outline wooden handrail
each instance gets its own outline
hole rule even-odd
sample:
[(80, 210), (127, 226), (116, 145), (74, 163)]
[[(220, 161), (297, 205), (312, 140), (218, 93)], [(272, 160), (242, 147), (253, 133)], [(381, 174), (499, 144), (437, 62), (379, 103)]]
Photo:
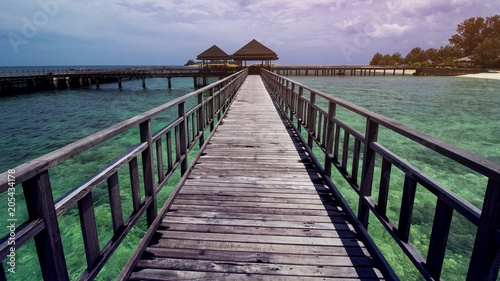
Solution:
[[(374, 214), (403, 250), (421, 273), (423, 277), (429, 280), (436, 280), (440, 279), (453, 210), (457, 212), (478, 227), (475, 243), (470, 263), (467, 280), (483, 280), (487, 278), (496, 278), (499, 265), (494, 262), (500, 248), (500, 242), (496, 238), (500, 224), (500, 208), (498, 203), (500, 199), (500, 164), (494, 162), (390, 119), (297, 82), (262, 69), (262, 75), (266, 83), (273, 93), (274, 98), (285, 113), (290, 112), (290, 121), (296, 118), (296, 131), (306, 130), (309, 139), (305, 144), (311, 151), (314, 143), (324, 154), (325, 162), (323, 172), (327, 178), (331, 177), (330, 167), (334, 165), (359, 195), (358, 218), (366, 230), (370, 213)], [(380, 125), (385, 128), (434, 151), (457, 163), (483, 175), (489, 179), (482, 210), (480, 210), (407, 162), (377, 142)], [(438, 197), (427, 259), (426, 261), (408, 239), (411, 224), (416, 184), (419, 184)], [(399, 224), (394, 222), (386, 214), (391, 167), (395, 167), (405, 174), (405, 179)], [(335, 117), (335, 112), (338, 105), (365, 118), (366, 128), (364, 135)], [(383, 157), (379, 193), (377, 203), (371, 196), (376, 155)], [(355, 141), (352, 171), (347, 171), (347, 156), (349, 152), (349, 136), (353, 136)], [(357, 183), (358, 163), (360, 159), (360, 144), (364, 146), (361, 182)], [(328, 111), (320, 108), (316, 102), (318, 96), (330, 105)], [(344, 132), (344, 147), (339, 147), (341, 130)], [(309, 99), (303, 96), (305, 90), (311, 94)], [(332, 184), (332, 190), (337, 188)], [(342, 155), (341, 162), (338, 155)]]
[[(20, 247), (29, 240), (34, 239), (44, 280), (69, 280), (57, 218), (73, 205), (78, 204), (80, 219), (88, 267), (78, 280), (93, 280), (128, 233), (141, 217), (143, 213), (147, 213), (147, 220), (149, 225), (156, 219), (157, 213), (156, 195), (179, 166), (183, 174), (187, 168), (188, 154), (197, 142), (202, 146), (206, 130), (214, 130), (214, 122), (222, 121), (216, 116), (227, 110), (227, 106), (249, 73), (246, 69), (224, 79), (185, 95), (165, 104), (137, 116), (12, 169), (0, 175), (0, 193), (6, 192), (14, 184), (9, 180), (9, 171), (15, 171), (15, 185), (23, 185), (27, 206), (29, 210), (29, 220), (19, 225), (15, 232), (17, 236), (16, 248)], [(53, 167), (116, 136), (125, 132), (134, 127), (140, 127), (140, 142), (130, 148), (130, 150), (107, 165), (54, 202), (48, 170)], [(99, 245), (92, 193), (97, 186), (107, 181), (114, 235), (102, 249)], [(120, 185), (117, 174), (119, 170), (129, 165), (133, 212), (128, 218), (123, 219), (120, 195)], [(151, 121), (154, 116), (171, 109), (178, 110), (178, 117), (155, 133), (151, 131)], [(9, 253), (10, 246), (8, 242), (9, 234), (0, 240), (0, 260), (4, 260)], [(144, 194), (141, 200), (139, 170), (142, 165)], [(163, 163), (162, 140), (167, 142), (167, 163)], [(197, 103), (191, 108), (186, 109), (186, 101), (196, 98)], [(7, 279), (3, 269), (0, 273), (0, 280)], [(155, 163), (159, 169), (155, 169), (154, 152), (158, 156)], [(139, 155), (142, 155), (142, 164), (137, 161)], [(163, 171), (164, 166), (169, 168), (167, 172)], [(174, 149), (177, 159), (173, 159)], [(219, 101), (214, 105), (214, 99)], [(205, 119), (207, 113), (211, 114)]]

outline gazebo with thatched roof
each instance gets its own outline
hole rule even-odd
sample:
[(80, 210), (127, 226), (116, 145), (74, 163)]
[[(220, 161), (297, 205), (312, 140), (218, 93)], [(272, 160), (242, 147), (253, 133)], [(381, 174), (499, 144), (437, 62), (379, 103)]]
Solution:
[(205, 65), (205, 61), (217, 60), (227, 62), (225, 61), (231, 60), (231, 56), (226, 53), (217, 46), (213, 44), (213, 46), (203, 52), (197, 56), (197, 60), (202, 60), (204, 65)]
[(233, 60), (243, 62), (241, 61), (245, 61), (245, 67), (247, 61), (260, 61), (264, 64), (269, 65), (272, 60), (277, 60), (279, 59), (276, 53), (256, 40), (254, 39), (233, 54), (232, 57)]

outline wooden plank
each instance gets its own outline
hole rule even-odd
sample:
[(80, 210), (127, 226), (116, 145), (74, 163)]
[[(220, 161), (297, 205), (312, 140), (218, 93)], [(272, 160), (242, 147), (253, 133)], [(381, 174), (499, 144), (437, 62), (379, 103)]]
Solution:
[(185, 239), (163, 239), (152, 241), (156, 243), (150, 247), (160, 248), (181, 249), (217, 250), (223, 249), (229, 251), (250, 252), (269, 253), (292, 254), (302, 254), (306, 253), (310, 255), (352, 256), (354, 257), (361, 256), (368, 256), (368, 251), (363, 247), (349, 247), (328, 245), (330, 246), (306, 245), (274, 244), (268, 243), (252, 243), (228, 241), (212, 241)]
[(222, 225), (208, 224), (175, 223), (170, 221), (162, 223), (159, 229), (165, 230), (184, 231), (196, 232), (217, 233), (249, 234), (260, 235), (296, 236), (317, 237), (348, 238), (356, 238), (357, 233), (348, 228), (331, 229), (327, 230), (317, 229), (305, 229), (286, 227), (270, 227), (248, 226)]
[[(182, 190), (177, 197), (180, 199), (210, 200), (213, 198), (217, 198), (218, 200), (241, 201), (275, 202), (278, 200), (283, 203), (294, 203), (299, 202), (312, 203), (317, 202), (317, 194), (312, 193), (310, 194), (294, 194), (279, 192), (281, 193), (259, 193), (247, 194), (247, 192), (240, 192), (232, 190), (223, 191), (223, 190), (215, 192), (203, 189), (203, 190), (192, 188), (189, 190)], [(333, 202), (332, 198), (325, 196), (320, 196), (321, 202)]]
[(302, 254), (261, 253), (259, 252), (245, 252), (221, 250), (180, 249), (154, 248), (148, 248), (145, 253), (148, 257), (161, 258), (189, 259), (198, 260), (229, 261), (263, 263), (278, 264), (301, 265), (332, 266), (374, 266), (375, 264), (371, 258), (365, 257), (334, 256), (326, 255), (310, 255), (306, 253)]
[(180, 210), (184, 210), (203, 212), (216, 212), (233, 213), (268, 214), (282, 214), (291, 215), (314, 216), (329, 216), (333, 217), (338, 216), (338, 217), (345, 215), (333, 207), (331, 208), (320, 208), (322, 206), (306, 208), (309, 206), (298, 208), (290, 208), (294, 205), (289, 205), (289, 208), (273, 208), (272, 203), (266, 203), (272, 206), (266, 207), (244, 206), (238, 206), (237, 202), (232, 202), (224, 201), (222, 202), (235, 203), (237, 204), (225, 205), (214, 205), (209, 203), (202, 205), (182, 205), (178, 203), (172, 206), (172, 211)]
[(308, 195), (312, 195), (317, 194), (322, 192), (326, 193), (330, 191), (327, 190), (317, 191), (309, 189), (305, 186), (288, 186), (284, 185), (271, 187), (273, 186), (265, 187), (266, 186), (258, 187), (251, 187), (246, 183), (242, 183), (237, 187), (232, 188), (229, 186), (222, 187), (218, 190), (217, 187), (210, 186), (206, 186), (202, 183), (194, 184), (191, 182), (189, 188), (194, 190), (199, 189), (203, 189), (203, 191), (213, 192), (213, 194), (219, 194), (222, 192), (256, 192), (264, 194), (265, 193), (278, 193), (276, 194), (291, 193), (298, 195), (296, 196), (301, 196), (304, 194)]
[(209, 241), (229, 241), (233, 242), (256, 243), (288, 244), (295, 245), (311, 245), (336, 246), (359, 247), (362, 245), (359, 241), (351, 239), (331, 238), (311, 237), (289, 236), (277, 236), (267, 235), (263, 236), (259, 235), (235, 234), (217, 233), (201, 233), (193, 232), (171, 231), (163, 231), (160, 230), (155, 234), (159, 237), (163, 237), (167, 239), (202, 240)]
[(138, 263), (137, 268), (149, 268), (179, 270), (186, 270), (208, 272), (238, 273), (253, 274), (283, 275), (286, 276), (314, 276), (318, 277), (325, 276), (341, 278), (381, 278), (382, 276), (379, 271), (370, 267), (332, 266), (287, 265), (260, 263), (254, 263), (214, 261), (195, 260), (173, 259), (166, 258), (162, 259), (158, 258), (149, 260), (142, 260)]
[[(336, 206), (332, 206), (320, 204), (296, 203), (289, 204), (283, 203), (251, 202), (224, 201), (214, 200), (208, 201), (188, 200), (180, 198), (176, 200), (176, 205), (173, 206), (173, 209), (179, 209), (194, 210), (195, 207), (197, 210), (206, 209), (215, 211), (217, 207), (224, 208), (224, 211), (238, 210), (248, 210), (246, 212), (252, 212), (253, 209), (259, 214), (259, 210), (275, 213), (287, 213), (291, 210), (299, 210), (304, 211), (309, 210), (324, 216), (345, 215), (337, 211)], [(334, 213), (334, 211), (338, 212), (339, 214)], [(319, 211), (325, 211), (323, 212), (317, 212)]]
[[(307, 222), (301, 221), (297, 222), (293, 221), (283, 221), (263, 220), (259, 220), (243, 219), (233, 220), (213, 218), (195, 218), (176, 216), (172, 216), (167, 219), (163, 220), (163, 222), (171, 222), (201, 224), (233, 225), (240, 226), (249, 226), (276, 227), (298, 228), (317, 229), (330, 229), (332, 230), (342, 228), (344, 227), (341, 223), (333, 225), (332, 222)], [(348, 226), (345, 226), (345, 229), (348, 229)]]
[(184, 210), (175, 210), (168, 213), (165, 217), (166, 221), (171, 217), (175, 217), (182, 216), (180, 217), (202, 218), (209, 218), (226, 219), (230, 220), (235, 219), (251, 220), (274, 221), (279, 221), (283, 222), (290, 221), (298, 222), (315, 223), (319, 222), (320, 223), (342, 223), (346, 221), (345, 216), (340, 216), (336, 217), (330, 216), (309, 216), (299, 215), (277, 214), (263, 214), (241, 213), (211, 212), (204, 212)]
[[(193, 194), (194, 191), (190, 194), (183, 193), (178, 195), (178, 200), (193, 200), (196, 205), (204, 205), (206, 200), (207, 202), (214, 200), (220, 201), (247, 202), (258, 202), (275, 203), (278, 199), (281, 204), (306, 204), (324, 206), (329, 207), (333, 210), (341, 210), (334, 202), (333, 200), (325, 196), (320, 197), (320, 200), (312, 194), (310, 195), (302, 195), (299, 197), (294, 194), (285, 194), (279, 193), (275, 194), (271, 193), (264, 193), (269, 196), (263, 196), (265, 194), (258, 194), (262, 196), (250, 196), (246, 193), (220, 194), (219, 195), (208, 192), (204, 194)], [(295, 207), (295, 205), (291, 205), (291, 207)], [(283, 196), (288, 195), (290, 196)]]
[[(249, 281), (257, 280), (268, 281), (305, 281), (328, 280), (338, 280), (337, 278), (319, 277), (293, 276), (278, 276), (274, 275), (252, 274), (247, 274), (228, 273), (208, 272), (186, 271), (176, 270), (152, 269), (141, 269), (131, 274), (130, 280), (150, 280), (155, 281), (176, 280), (215, 280), (238, 281), (248, 280)], [(355, 278), (344, 278), (341, 280), (350, 281), (357, 281), (363, 279)]]

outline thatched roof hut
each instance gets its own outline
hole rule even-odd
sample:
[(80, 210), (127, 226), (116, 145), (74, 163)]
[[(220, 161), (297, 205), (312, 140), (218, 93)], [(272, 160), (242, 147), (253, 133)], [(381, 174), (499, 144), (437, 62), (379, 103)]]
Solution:
[(213, 46), (203, 52), (197, 56), (197, 60), (204, 60), (202, 61), (211, 60), (219, 60), (226, 61), (231, 59), (231, 56), (226, 53), (217, 46), (213, 44)]
[(247, 61), (260, 61), (265, 62), (269, 65), (271, 60), (277, 60), (279, 59), (276, 53), (256, 40), (254, 39), (234, 53), (232, 56), (233, 60), (238, 61), (245, 61), (245, 65)]

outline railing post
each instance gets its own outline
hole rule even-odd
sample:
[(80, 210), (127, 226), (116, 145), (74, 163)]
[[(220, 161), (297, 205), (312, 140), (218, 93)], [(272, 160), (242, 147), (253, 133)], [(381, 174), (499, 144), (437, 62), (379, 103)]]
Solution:
[(295, 105), (295, 83), (292, 83), (291, 87), (290, 96), (290, 119), (293, 124), (294, 117)]
[(92, 271), (100, 255), (100, 251), (98, 235), (95, 216), (93, 201), (92, 196), (92, 192), (90, 192), (78, 201), (78, 206), (80, 218), (83, 239), (87, 263), (88, 271)]
[(498, 204), (500, 197), (500, 183), (493, 180), (489, 179), (486, 191), (479, 225), (468, 271), (467, 279), (468, 281), (479, 280), (497, 280), (499, 265), (495, 260), (499, 252), (500, 246), (498, 239), (497, 229), (500, 227), (500, 204)]
[(209, 115), (211, 119), (210, 126), (210, 131), (211, 133), (214, 129), (215, 123), (215, 101), (214, 92), (215, 88), (213, 86), (210, 90), (210, 96), (211, 98), (209, 106)]
[(289, 88), (290, 84), (289, 80), (286, 80), (286, 84), (284, 90), (283, 97), (285, 105), (284, 110), (285, 110), (285, 114), (286, 116), (288, 109), (291, 112), (289, 100)]
[(378, 130), (379, 125), (368, 117), (367, 119), (366, 128), (364, 148), (364, 152), (362, 170), (362, 174), (360, 187), (358, 216), (359, 220), (366, 230), (368, 226), (369, 212), (369, 206), (365, 202), (364, 197), (371, 195), (375, 162), (376, 153), (370, 146), (371, 142), (377, 142)]
[(61, 238), (50, 182), (48, 171), (44, 171), (34, 177), (23, 183), (23, 188), (28, 212), (31, 220), (41, 218), (44, 220), (45, 228), (38, 234), (34, 238), (42, 273), (44, 280), (69, 280), (68, 272), (63, 249)]
[(152, 197), (152, 202), (147, 211), (147, 217), (148, 227), (152, 224), (157, 214), (157, 206), (155, 190), (155, 179), (154, 172), (153, 151), (152, 136), (151, 123), (151, 119), (148, 120), (140, 124), (140, 141), (148, 144), (148, 147), (142, 152), (143, 172), (144, 183), (145, 197)]
[(297, 122), (297, 128), (300, 134), (301, 131), (303, 119), (303, 107), (304, 109), (302, 97), (303, 95), (303, 88), (299, 86), (298, 101), (298, 108), (297, 113), (298, 117)]
[(203, 105), (203, 93), (199, 93), (201, 94), (198, 94), (198, 104), (200, 107), (198, 110), (198, 121), (197, 119), (198, 125), (198, 134), (200, 134), (199, 143), (200, 148), (204, 143), (205, 139), (204, 139), (205, 119), (205, 109)]
[(313, 136), (315, 135), (316, 117), (316, 112), (313, 106), (314, 106), (316, 100), (316, 96), (314, 92), (310, 92), (310, 101), (308, 113), (308, 127), (309, 131), (308, 140), (308, 145), (311, 149), (313, 146), (314, 140)]
[(187, 160), (188, 162), (187, 155), (187, 138), (186, 123), (186, 119), (185, 102), (183, 102), (178, 105), (178, 117), (183, 119), (182, 120), (179, 125), (180, 145), (180, 153), (181, 157), (184, 156), (184, 158), (181, 162), (180, 164), (181, 168), (181, 175), (184, 175), (187, 170), (188, 166)]
[(448, 238), (449, 232), (453, 214), (453, 208), (448, 205), (442, 200), (438, 198), (436, 206), (432, 230), (429, 245), (426, 263), (425, 267), (436, 281), (440, 279)]
[(331, 177), (331, 171), (332, 163), (331, 159), (333, 156), (332, 151), (333, 153), (334, 131), (335, 127), (335, 123), (331, 120), (336, 114), (336, 104), (330, 100), (329, 104), (328, 115), (328, 119), (326, 145), (325, 149), (326, 148), (325, 167), (325, 174), (329, 177)]

